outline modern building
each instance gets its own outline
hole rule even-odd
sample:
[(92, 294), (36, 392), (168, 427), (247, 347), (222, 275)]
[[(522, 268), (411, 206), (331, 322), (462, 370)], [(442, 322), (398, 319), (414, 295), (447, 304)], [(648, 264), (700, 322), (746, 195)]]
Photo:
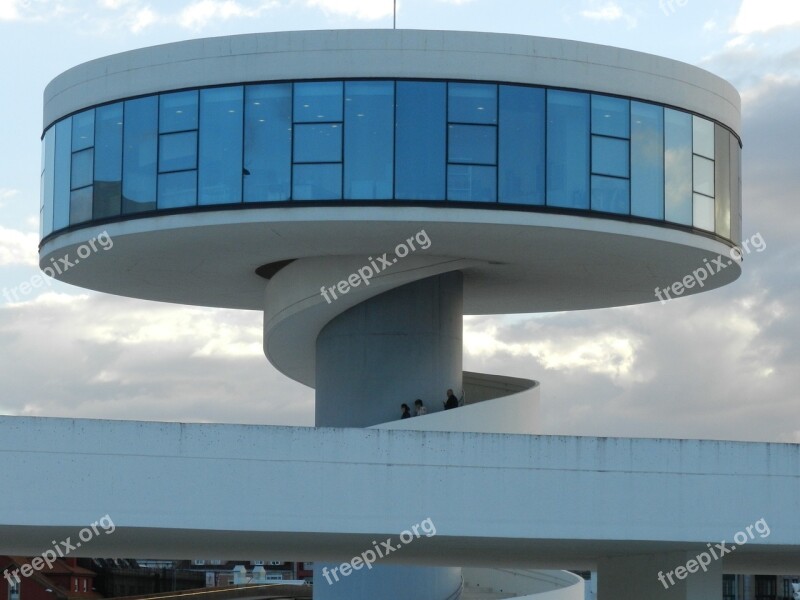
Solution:
[[(709, 598), (722, 596), (722, 573), (780, 573), (800, 570), (800, 525), (796, 518), (800, 456), (797, 446), (699, 441), (541, 437), (536, 420), (537, 381), (462, 371), (462, 316), (601, 308), (672, 299), (729, 284), (741, 273), (740, 99), (732, 85), (701, 69), (652, 55), (566, 40), (463, 32), (362, 30), (257, 34), (188, 41), (109, 56), (70, 69), (46, 87), (44, 109), (40, 266), (53, 277), (86, 288), (149, 300), (263, 311), (265, 356), (284, 375), (316, 389), (316, 429), (26, 420), (17, 427), (38, 432), (23, 439), (10, 427), (2, 431), (18, 453), (36, 452), (53, 439), (67, 457), (77, 452), (111, 475), (119, 462), (158, 477), (138, 488), (119, 478), (86, 494), (81, 515), (114, 507), (117, 532), (92, 542), (105, 553), (172, 555), (274, 556), (315, 561), (315, 598), (454, 599), (481, 585), (544, 598), (582, 598), (583, 578), (550, 569), (596, 570), (599, 598)], [(765, 517), (771, 528), (695, 573), (682, 567), (714, 543)], [(29, 541), (43, 529), (63, 532), (81, 522), (51, 515), (33, 498), (21, 518)], [(366, 569), (346, 563), (402, 530), (396, 552)], [(211, 464), (230, 473), (235, 486), (198, 486), (190, 474)], [(400, 421), (399, 404), (423, 398), (430, 414)], [(441, 410), (448, 387), (465, 400), (458, 410)], [(48, 473), (62, 466), (60, 460), (36, 463)], [(335, 568), (342, 577), (324, 583)]]

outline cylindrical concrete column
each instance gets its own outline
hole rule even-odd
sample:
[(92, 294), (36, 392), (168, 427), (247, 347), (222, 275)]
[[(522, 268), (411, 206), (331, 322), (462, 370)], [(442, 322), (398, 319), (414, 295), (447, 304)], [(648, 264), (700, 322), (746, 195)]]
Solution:
[[(413, 408), (414, 399), (421, 398), (430, 413), (442, 410), (448, 387), (460, 393), (462, 382), (463, 304), (463, 275), (459, 272), (450, 272), (405, 285), (370, 299), (341, 314), (324, 327), (316, 341), (316, 425), (332, 427), (365, 427), (401, 418), (400, 404), (404, 402)], [(390, 597), (394, 600), (446, 600), (461, 586), (461, 569), (378, 565), (348, 572), (346, 576), (336, 575), (340, 564), (314, 563), (315, 600), (364, 600)]]
[(372, 298), (344, 312), (325, 326), (318, 337), (316, 347), (316, 425), (330, 427), (365, 427), (401, 418), (400, 403), (406, 403), (413, 409), (414, 399), (421, 398), (430, 413), (442, 410), (447, 388), (452, 388), (459, 396), (462, 383), (463, 277), (460, 272), (451, 272), (414, 282)]

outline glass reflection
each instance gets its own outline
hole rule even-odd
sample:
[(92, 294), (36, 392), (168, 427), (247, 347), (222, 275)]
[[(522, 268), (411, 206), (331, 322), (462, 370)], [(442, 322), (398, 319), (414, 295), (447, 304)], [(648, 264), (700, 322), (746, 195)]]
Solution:
[(547, 95), (548, 116), (547, 137), (547, 203), (550, 206), (583, 209), (589, 209), (589, 96), (584, 93), (548, 90)]
[(448, 122), (455, 123), (497, 124), (497, 86), (493, 84), (467, 83), (449, 83), (448, 88)]
[(446, 168), (446, 84), (439, 82), (419, 82), (397, 81), (396, 146), (396, 168), (395, 197), (401, 200), (445, 200)]
[(629, 141), (620, 139), (598, 136), (592, 136), (592, 172), (596, 174), (609, 175), (628, 178), (629, 174)]
[(124, 145), (123, 162), (123, 214), (133, 213), (156, 209), (157, 156), (158, 134), (157, 130), (158, 116), (158, 97), (147, 97), (125, 102), (123, 132)]
[(629, 214), (630, 198), (630, 182), (626, 179), (593, 175), (591, 179), (591, 210), (619, 214)]
[(82, 188), (72, 191), (70, 195), (70, 207), (69, 216), (70, 226), (92, 220), (92, 186)]
[(451, 164), (448, 168), (448, 200), (459, 201), (496, 202), (496, 175), (497, 171), (496, 167)]
[(715, 228), (714, 218), (715, 214), (714, 199), (704, 195), (695, 193), (693, 200), (693, 223), (694, 227), (713, 232)]
[(342, 196), (342, 164), (296, 164), (294, 168), (293, 189), (293, 197), (297, 200), (339, 200)]
[(497, 144), (497, 128), (492, 126), (462, 125), (450, 124), (449, 129), (449, 143), (448, 158), (450, 163), (464, 163), (490, 165), (496, 164)]
[(299, 124), (294, 126), (294, 162), (301, 163), (342, 162), (342, 126), (338, 123), (331, 124)]
[(342, 102), (343, 92), (343, 82), (339, 81), (313, 82), (295, 83), (294, 88), (294, 122), (298, 123), (305, 122), (341, 122), (343, 114)]
[(275, 201), (288, 200), (290, 196), (292, 127), (292, 84), (268, 84), (245, 87), (244, 176), (244, 202)]
[(664, 109), (656, 105), (638, 102), (631, 102), (631, 215), (655, 219), (664, 219)]
[(714, 133), (714, 123), (710, 121), (697, 116), (693, 116), (693, 152), (710, 159), (715, 159), (714, 148), (715, 150)]
[(159, 128), (161, 133), (184, 131), (198, 129), (198, 93), (194, 90), (160, 95), (159, 116)]
[(200, 117), (202, 125), (199, 137), (198, 178), (198, 204), (213, 204), (238, 203), (242, 201), (243, 155), (243, 86), (203, 89), (200, 95)]
[(54, 202), (53, 229), (57, 230), (69, 226), (70, 220), (70, 187), (71, 159), (71, 137), (72, 127), (70, 117), (57, 123), (55, 127), (54, 196)]
[(122, 179), (123, 107), (122, 102), (100, 107), (96, 110), (96, 132), (95, 149), (93, 214), (96, 219), (111, 217), (121, 214)]
[(626, 99), (597, 95), (592, 95), (591, 101), (592, 113), (592, 133), (625, 138), (630, 138), (630, 101)]
[(93, 175), (92, 174), (94, 149), (88, 149), (82, 151), (76, 152), (72, 154), (71, 171), (71, 189), (81, 188), (92, 184)]
[(691, 226), (692, 222), (692, 122), (691, 115), (671, 109), (665, 109), (664, 113), (665, 127), (665, 216), (667, 221)]
[(77, 151), (94, 146), (94, 109), (73, 115), (72, 120), (72, 151)]
[(345, 89), (346, 102), (345, 111), (344, 186), (346, 199), (390, 199), (392, 195), (392, 183), (394, 160), (394, 82), (390, 81), (365, 82), (347, 82)]
[(159, 172), (165, 172), (194, 169), (197, 167), (197, 132), (184, 132), (171, 134), (161, 135), (159, 143)]
[(499, 179), (499, 202), (534, 204), (544, 204), (545, 186), (545, 94), (543, 89), (518, 86), (499, 86), (499, 155), (498, 159)]
[(189, 206), (194, 206), (197, 202), (197, 171), (193, 170), (162, 174), (158, 178), (158, 208), (162, 209)]

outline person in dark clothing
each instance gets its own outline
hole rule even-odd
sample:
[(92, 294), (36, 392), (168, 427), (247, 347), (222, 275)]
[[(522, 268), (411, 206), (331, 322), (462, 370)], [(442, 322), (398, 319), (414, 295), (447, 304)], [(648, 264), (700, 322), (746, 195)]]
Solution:
[(403, 403), (401, 407), (402, 412), (401, 419), (411, 418), (410, 408), (407, 404)]
[(447, 398), (444, 404), (444, 409), (447, 410), (459, 407), (459, 402), (457, 397), (454, 394), (452, 389), (447, 389)]

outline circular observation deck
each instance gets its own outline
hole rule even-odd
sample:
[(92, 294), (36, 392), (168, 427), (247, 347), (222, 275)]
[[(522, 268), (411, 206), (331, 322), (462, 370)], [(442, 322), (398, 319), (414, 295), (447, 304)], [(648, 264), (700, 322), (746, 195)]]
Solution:
[[(406, 272), (434, 263), (456, 265), (463, 273), (465, 314), (553, 311), (623, 305), (657, 300), (655, 288), (665, 289), (722, 255), (726, 265), (700, 285), (683, 288), (686, 295), (727, 284), (740, 274), (738, 261), (726, 258), (741, 236), (739, 96), (730, 84), (698, 68), (655, 56), (580, 42), (512, 35), (431, 31), (356, 30), (253, 34), (188, 41), (122, 53), (77, 66), (56, 78), (45, 90), (40, 265), (50, 275), (79, 286), (127, 296), (189, 304), (262, 310), (266, 280), (256, 270), (269, 277), (288, 261), (319, 261), (342, 257), (355, 266), (367, 264), (424, 231), (427, 240), (391, 269)], [(91, 241), (102, 233), (114, 248), (107, 252)], [(337, 285), (337, 279), (316, 281), (314, 288)]]

